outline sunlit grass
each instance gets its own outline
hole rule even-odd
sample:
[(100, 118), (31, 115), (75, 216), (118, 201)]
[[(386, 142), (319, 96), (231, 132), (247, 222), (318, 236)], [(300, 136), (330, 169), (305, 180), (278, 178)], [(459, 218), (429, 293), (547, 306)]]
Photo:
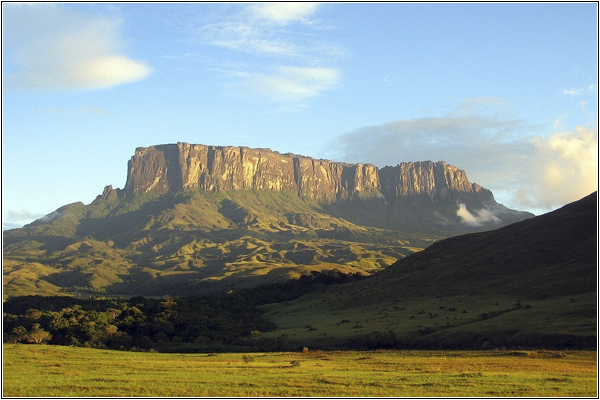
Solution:
[(519, 396), (536, 397), (559, 396), (597, 396), (596, 352), (512, 351), (421, 351), (323, 352), (223, 354), (169, 354), (124, 352), (52, 346), (4, 345), (3, 376), (3, 396), (48, 397), (64, 396), (191, 397), (234, 396), (246, 397), (309, 396), (390, 396), (394, 397), (437, 396)]

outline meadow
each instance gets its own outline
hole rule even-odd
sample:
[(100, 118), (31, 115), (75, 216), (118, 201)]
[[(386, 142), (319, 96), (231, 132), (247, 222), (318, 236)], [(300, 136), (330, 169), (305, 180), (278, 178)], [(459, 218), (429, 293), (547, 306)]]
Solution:
[(369, 397), (468, 396), (489, 397), (512, 396), (535, 397), (597, 397), (597, 355), (596, 351), (504, 350), (474, 351), (340, 351), (336, 352), (310, 351), (295, 352), (176, 354), (129, 352), (47, 345), (3, 345), (3, 397), (225, 397), (352, 396)]

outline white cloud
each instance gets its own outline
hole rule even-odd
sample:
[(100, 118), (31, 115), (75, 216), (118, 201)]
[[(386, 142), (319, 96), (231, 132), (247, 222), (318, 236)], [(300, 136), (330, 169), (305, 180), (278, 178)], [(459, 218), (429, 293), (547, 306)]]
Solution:
[[(276, 2), (247, 5), (239, 12), (216, 22), (204, 25), (197, 30), (202, 41), (217, 46), (258, 56), (275, 56), (300, 58), (314, 60), (322, 53), (327, 56), (345, 54), (345, 51), (337, 46), (312, 40), (312, 35), (308, 35), (300, 28), (313, 26), (313, 21), (308, 18), (317, 12), (321, 4), (304, 2), (294, 3), (281, 3)], [(297, 30), (288, 29), (287, 24), (298, 23)]]
[(78, 14), (55, 5), (44, 7), (12, 7), (4, 8), (4, 30), (3, 34), (8, 46), (8, 60), (12, 63), (5, 76), (5, 83), (12, 89), (51, 90), (104, 89), (143, 79), (150, 75), (151, 69), (142, 62), (131, 59), (124, 55), (123, 46), (124, 41), (120, 35), (121, 20), (113, 15), (105, 16)]
[(270, 30), (264, 27), (241, 21), (233, 22), (222, 22), (206, 25), (201, 30), (202, 35), (210, 44), (258, 56), (281, 56), (292, 57), (300, 55), (300, 49), (294, 42), (285, 37), (274, 37)]
[(456, 212), (456, 215), (460, 218), (462, 222), (468, 225), (475, 226), (479, 226), (484, 223), (491, 222), (497, 223), (501, 221), (491, 210), (486, 209), (482, 209), (474, 210), (474, 214), (469, 211), (464, 203), (460, 203), (459, 208)]
[[(340, 80), (341, 69), (330, 65), (345, 56), (346, 51), (337, 45), (322, 41), (319, 35), (315, 35), (313, 30), (318, 28), (314, 16), (321, 7), (321, 3), (275, 3), (246, 4), (241, 10), (218, 21), (204, 25), (198, 29), (198, 34), (202, 42), (214, 46), (218, 46), (233, 51), (226, 56), (230, 58), (220, 60), (223, 67), (215, 69), (229, 80), (224, 85), (232, 95), (257, 101), (266, 101), (280, 103), (280, 109), (295, 110), (305, 107), (305, 100), (323, 93), (336, 87)], [(243, 55), (243, 63), (232, 61)]]
[(336, 86), (340, 78), (340, 74), (338, 70), (330, 68), (288, 67), (278, 67), (270, 74), (250, 74), (244, 75), (245, 80), (240, 85), (253, 94), (257, 94), (264, 98), (275, 101), (284, 102), (290, 102), (301, 101), (311, 97), (316, 96), (327, 90), (330, 90)]
[(583, 197), (598, 189), (598, 128), (578, 127), (573, 131), (559, 132), (547, 138), (533, 138), (532, 143), (538, 148), (535, 161), (537, 165), (530, 173), (538, 187), (524, 196), (523, 200), (530, 203), (550, 207), (572, 201)]
[(563, 93), (564, 95), (573, 96), (575, 96), (597, 94), (597, 85), (595, 84), (589, 84), (591, 85), (584, 86), (577, 88), (575, 88), (563, 89)]
[(43, 217), (43, 214), (37, 214), (24, 210), (17, 211), (13, 210), (3, 210), (2, 221), (2, 229), (5, 230), (10, 229), (19, 228), (26, 224), (30, 223), (35, 220), (39, 218)]
[(269, 3), (263, 3), (250, 6), (249, 10), (252, 16), (256, 18), (274, 22), (281, 24), (287, 24), (293, 21), (306, 21), (308, 17), (314, 14), (320, 5), (319, 3), (301, 2), (286, 3), (280, 2), (273, 2)]

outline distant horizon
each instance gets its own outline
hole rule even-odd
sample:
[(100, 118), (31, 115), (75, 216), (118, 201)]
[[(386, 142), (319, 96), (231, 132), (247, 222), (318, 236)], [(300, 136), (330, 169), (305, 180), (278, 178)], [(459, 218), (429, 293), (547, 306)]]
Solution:
[(73, 202), (91, 203), (107, 184), (119, 189), (125, 186), (127, 161), (138, 147), (181, 142), (268, 149), (338, 162), (372, 164), (379, 167), (414, 161), (443, 161), (465, 171), (470, 181), (492, 191), (497, 201), (509, 208), (541, 214), (561, 207), (598, 190), (598, 32), (596, 3), (37, 3), (3, 2), (2, 230), (20, 227)]

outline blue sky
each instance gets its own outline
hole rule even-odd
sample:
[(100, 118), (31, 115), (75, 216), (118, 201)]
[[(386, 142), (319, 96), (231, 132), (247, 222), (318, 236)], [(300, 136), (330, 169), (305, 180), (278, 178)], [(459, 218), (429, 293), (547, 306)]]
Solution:
[(372, 163), (380, 167), (406, 161), (443, 160), (466, 171), (469, 179), (493, 191), (497, 200), (511, 208), (539, 213), (551, 210), (598, 190), (598, 42), (597, 3), (178, 3), (2, 3), (2, 42), (2, 228), (20, 226), (75, 201), (90, 203), (108, 183), (121, 188), (125, 185), (127, 162), (137, 147), (179, 142), (257, 147), (352, 163)]

